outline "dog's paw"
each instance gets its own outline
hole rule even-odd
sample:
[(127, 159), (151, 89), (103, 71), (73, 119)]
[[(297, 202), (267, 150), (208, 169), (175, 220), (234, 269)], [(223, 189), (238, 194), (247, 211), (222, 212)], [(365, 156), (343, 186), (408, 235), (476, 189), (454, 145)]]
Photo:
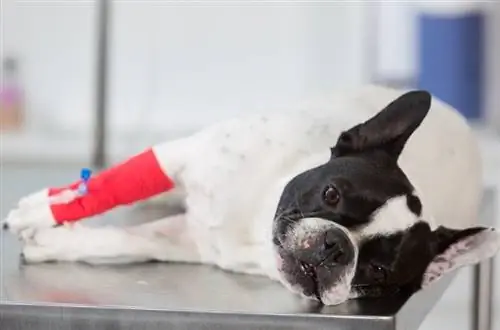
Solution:
[(37, 230), (30, 235), (21, 235), (20, 237), (23, 244), (22, 253), (22, 257), (26, 263), (37, 263), (53, 261), (61, 261), (72, 260), (75, 252), (75, 245), (78, 246), (81, 240), (79, 233), (79, 226), (67, 224), (56, 228), (47, 228)]
[(26, 245), (23, 249), (21, 254), (21, 258), (23, 262), (28, 264), (48, 262), (57, 260), (54, 256), (54, 251), (49, 248), (33, 245)]
[(56, 223), (50, 207), (50, 200), (48, 190), (46, 189), (22, 198), (15, 209), (11, 210), (7, 217), (1, 223), (3, 229), (20, 236), (31, 236), (35, 230), (53, 227)]

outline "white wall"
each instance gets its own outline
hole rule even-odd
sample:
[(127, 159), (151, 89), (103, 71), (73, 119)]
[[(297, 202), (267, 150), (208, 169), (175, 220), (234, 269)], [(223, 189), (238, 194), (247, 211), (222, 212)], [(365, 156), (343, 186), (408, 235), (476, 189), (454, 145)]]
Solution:
[(363, 30), (358, 18), (360, 11), (352, 6), (289, 6), (264, 5), (214, 6), (180, 6), (168, 5), (154, 6), (149, 3), (124, 2), (116, 4), (113, 26), (113, 39), (111, 87), (113, 120), (133, 129), (139, 121), (150, 127), (164, 129), (179, 125), (200, 125), (257, 108), (265, 108), (302, 99), (312, 94), (328, 90), (341, 84), (361, 83), (364, 79), (360, 64), (364, 52), (360, 52)]
[[(244, 1), (223, 2), (207, 1), (205, 5), (183, 5), (179, 2), (114, 1), (111, 32), (110, 110), (111, 114), (110, 127), (114, 133), (113, 140), (118, 149), (126, 137), (136, 141), (138, 133), (162, 133), (168, 135), (246, 111), (267, 108), (305, 98), (341, 85), (367, 82), (373, 75), (385, 79), (411, 79), (416, 73), (415, 19), (417, 3), (385, 3), (381, 1), (368, 7), (352, 1), (305, 4)], [(3, 53), (15, 52), (20, 56), (24, 81), (28, 96), (28, 108), (31, 127), (60, 137), (64, 131), (65, 140), (74, 145), (76, 139), (88, 141), (92, 133), (91, 125), (94, 111), (96, 12), (92, 1), (61, 0), (54, 2), (44, 1), (2, 0)], [(500, 102), (496, 93), (500, 71), (488, 70), (489, 91), (488, 95), (489, 115), (500, 127)], [(495, 27), (500, 20), (495, 10), (488, 10), (491, 17), (488, 39), (491, 49), (488, 54), (494, 68), (500, 61), (494, 50), (499, 48)], [(13, 143), (11, 150), (31, 150)], [(369, 15), (374, 13), (379, 15), (374, 26)], [(28, 145), (39, 138), (26, 139)], [(21, 138), (5, 139), (19, 143)], [(88, 152), (90, 145), (79, 148)]]
[(416, 21), (417, 5), (413, 2), (394, 2), (386, 3), (379, 1), (376, 6), (377, 18), (376, 28), (377, 30), (376, 65), (375, 72), (378, 79), (386, 79), (402, 81), (406, 81), (413, 78), (417, 73), (416, 40), (417, 36), (416, 25)]
[(33, 127), (47, 126), (62, 130), (67, 122), (74, 122), (88, 126), (88, 121), (93, 108), (94, 60), (95, 46), (93, 20), (95, 16), (95, 10), (89, 2), (57, 1), (59, 2), (2, 0), (2, 11), (3, 45), (2, 54), (13, 54), (19, 57), (23, 84), (27, 93), (27, 107)]
[[(109, 91), (110, 128), (114, 135), (118, 149), (126, 133), (168, 133), (205, 125), (222, 118), (248, 111), (261, 110), (303, 99), (341, 85), (358, 84), (368, 80), (364, 64), (365, 48), (364, 6), (334, 3), (326, 4), (282, 4), (246, 1), (236, 1), (232, 4), (209, 1), (205, 4), (183, 5), (178, 2), (115, 1), (112, 7)], [(5, 53), (14, 52), (21, 57), (24, 82), (28, 97), (28, 110), (34, 129), (44, 128), (57, 136), (63, 130), (69, 140), (76, 136), (89, 137), (93, 118), (95, 70), (95, 12), (92, 2), (71, 0), (50, 2), (4, 0)]]

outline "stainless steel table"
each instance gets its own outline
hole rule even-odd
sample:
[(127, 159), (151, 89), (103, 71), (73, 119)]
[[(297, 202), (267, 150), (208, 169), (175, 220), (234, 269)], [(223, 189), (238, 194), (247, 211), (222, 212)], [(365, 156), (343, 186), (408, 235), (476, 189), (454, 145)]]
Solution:
[[(288, 292), (278, 284), (264, 278), (232, 274), (207, 266), (156, 263), (124, 266), (93, 266), (81, 264), (54, 264), (24, 265), (19, 262), (19, 244), (11, 235), (3, 235), (1, 245), (0, 330), (29, 330), (90, 329), (94, 330), (129, 329), (184, 329), (188, 330), (205, 329), (327, 329), (331, 330), (392, 329), (414, 330), (418, 327), (449, 285), (454, 275), (447, 276), (431, 288), (417, 293), (411, 297), (400, 296), (389, 299), (354, 300), (335, 307), (324, 307), (311, 302), (305, 302)], [(2, 176), (2, 216), (26, 190), (26, 185), (32, 185), (35, 190), (40, 182), (67, 182), (78, 170), (59, 170), (46, 169), (28, 181), (22, 169), (17, 168)], [(123, 210), (110, 214), (105, 220), (109, 222), (132, 218), (127, 216), (130, 211)], [(24, 177), (22, 189), (13, 184), (21, 182), (20, 177)]]
[[(132, 266), (98, 267), (70, 264), (51, 264), (19, 266), (16, 248), (9, 250), (4, 261), (2, 303), (0, 307), (1, 329), (38, 329), (42, 330), (73, 329), (233, 329), (237, 328), (252, 329), (416, 329), (425, 316), (439, 298), (449, 283), (449, 278), (442, 282), (434, 289), (417, 294), (408, 300), (405, 296), (384, 300), (352, 301), (340, 306), (325, 308), (312, 303), (304, 303), (278, 285), (266, 279), (227, 273), (205, 266), (153, 264)], [(9, 247), (16, 245), (8, 242)]]

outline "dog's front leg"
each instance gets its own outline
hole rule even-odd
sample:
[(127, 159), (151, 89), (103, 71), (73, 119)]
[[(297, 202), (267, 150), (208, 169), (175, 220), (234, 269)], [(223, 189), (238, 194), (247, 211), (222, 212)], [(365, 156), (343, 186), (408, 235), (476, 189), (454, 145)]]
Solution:
[(83, 194), (78, 190), (81, 180), (65, 187), (45, 189), (41, 191), (30, 195), (20, 200), (16, 209), (12, 210), (4, 221), (3, 228), (20, 235), (23, 231), (49, 227), (69, 222), (74, 222), (103, 213), (118, 206), (131, 204), (170, 190), (175, 187), (183, 169), (186, 164), (187, 153), (192, 149), (189, 145), (189, 139), (182, 139), (169, 142), (155, 146), (133, 157), (90, 178), (86, 190)]
[(121, 264), (151, 261), (201, 262), (197, 247), (188, 230), (185, 214), (180, 214), (140, 225), (128, 227), (115, 227), (111, 226), (97, 227), (86, 227), (80, 224), (68, 224), (54, 228), (47, 228), (38, 230), (31, 236), (24, 237), (22, 253), (26, 262), (31, 263), (54, 261), (83, 262), (93, 264)]

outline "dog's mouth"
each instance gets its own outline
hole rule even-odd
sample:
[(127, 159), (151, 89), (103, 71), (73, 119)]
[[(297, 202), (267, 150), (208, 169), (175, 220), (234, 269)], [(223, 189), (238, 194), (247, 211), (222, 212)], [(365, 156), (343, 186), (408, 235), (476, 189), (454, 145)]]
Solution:
[(280, 260), (278, 269), (280, 273), (283, 284), (293, 292), (297, 293), (309, 299), (321, 301), (321, 284), (316, 267), (310, 263), (298, 260), (293, 254), (286, 250), (278, 248), (277, 257)]
[(312, 284), (311, 290), (313, 295), (317, 300), (321, 302), (321, 298), (319, 286), (320, 288), (320, 286), (315, 266), (312, 265), (304, 262), (300, 262), (300, 269), (304, 275), (310, 279)]
[[(317, 301), (324, 304), (331, 304), (332, 299), (331, 297), (336, 295), (337, 288), (350, 284), (350, 280), (345, 281), (345, 277), (354, 264), (344, 265), (340, 265), (326, 261), (322, 263), (313, 263), (297, 259), (291, 252), (284, 250), (279, 250), (280, 263), (279, 270), (283, 284), (293, 292), (299, 294), (308, 299)], [(343, 297), (343, 294), (339, 294), (338, 297)]]

